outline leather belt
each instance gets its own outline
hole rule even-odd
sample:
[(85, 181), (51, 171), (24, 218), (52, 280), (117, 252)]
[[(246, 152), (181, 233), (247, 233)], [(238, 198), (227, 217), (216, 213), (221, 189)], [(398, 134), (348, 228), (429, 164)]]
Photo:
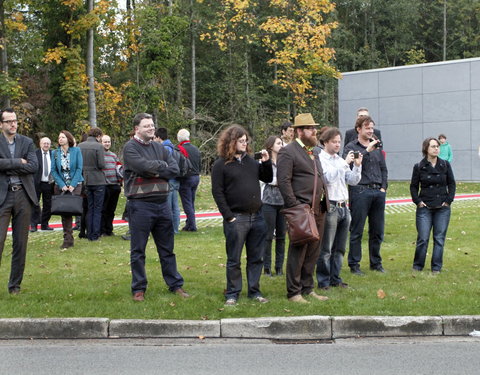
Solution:
[(363, 186), (370, 189), (380, 189), (381, 187), (381, 185), (379, 184), (363, 184), (359, 186)]
[(10, 185), (8, 186), (8, 190), (15, 192), (23, 189), (23, 186), (20, 184), (16, 184), (18, 185)]
[(345, 201), (341, 201), (343, 202), (329, 200), (331, 206), (332, 205), (333, 205), (337, 207), (341, 207), (345, 208), (347, 205)]

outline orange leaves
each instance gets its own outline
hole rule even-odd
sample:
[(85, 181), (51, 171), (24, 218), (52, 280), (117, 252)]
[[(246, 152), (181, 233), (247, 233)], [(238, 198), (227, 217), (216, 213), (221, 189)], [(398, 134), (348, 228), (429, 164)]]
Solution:
[(380, 299), (385, 299), (386, 295), (386, 293), (381, 289), (380, 288), (377, 292), (377, 297)]

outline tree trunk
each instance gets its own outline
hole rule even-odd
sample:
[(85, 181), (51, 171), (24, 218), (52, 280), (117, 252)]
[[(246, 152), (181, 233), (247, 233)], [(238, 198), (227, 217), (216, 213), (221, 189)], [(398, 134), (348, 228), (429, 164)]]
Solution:
[(443, 15), (443, 61), (446, 61), (446, 55), (447, 45), (446, 47), (447, 39), (447, 0), (444, 0)]
[[(190, 23), (191, 27), (191, 103), (192, 119), (195, 120), (196, 116), (196, 47), (195, 42), (196, 36), (196, 32), (194, 24), (194, 4), (193, 0), (190, 1), (191, 11)], [(196, 132), (195, 121), (193, 121), (191, 131), (194, 135)]]
[[(94, 83), (95, 82), (94, 75), (94, 58), (93, 54), (94, 50), (94, 26), (88, 30), (87, 37), (87, 47), (86, 62), (87, 66), (88, 86), (88, 102), (89, 122), (91, 127), (93, 128), (97, 127), (96, 108), (95, 92)], [(88, 12), (93, 12), (94, 0), (88, 0)]]
[(173, 0), (168, 0), (168, 15), (171, 16), (172, 16), (173, 12)]
[[(1, 72), (6, 75), (8, 74), (8, 67), (7, 50), (6, 33), (5, 20), (5, 16), (4, 11), (5, 13), (4, 4), (5, 0), (0, 0), (0, 50), (1, 57), (0, 55), (1, 65)], [(2, 108), (10, 107), (10, 99), (7, 95), (0, 97)]]

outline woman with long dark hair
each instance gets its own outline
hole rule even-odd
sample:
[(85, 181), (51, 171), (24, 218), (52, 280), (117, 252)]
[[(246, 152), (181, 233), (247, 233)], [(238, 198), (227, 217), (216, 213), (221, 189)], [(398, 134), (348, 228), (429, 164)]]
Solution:
[(265, 243), (264, 258), (264, 273), (271, 277), (272, 251), (272, 243), (274, 237), (275, 239), (275, 272), (277, 276), (283, 275), (283, 267), (285, 250), (286, 224), (283, 214), (280, 212), (284, 204), (283, 198), (278, 187), (277, 178), (277, 169), (276, 165), (278, 153), (283, 146), (283, 142), (281, 138), (276, 136), (270, 136), (265, 143), (265, 148), (269, 154), (272, 164), (273, 174), (273, 178), (272, 182), (264, 184), (262, 192), (262, 211), (267, 227), (267, 234)]
[[(59, 134), (58, 139), (58, 143), (59, 147), (53, 151), (53, 160), (51, 168), (51, 173), (55, 183), (54, 190), (54, 194), (58, 195), (64, 192), (69, 192), (76, 195), (80, 195), (81, 193), (83, 178), (82, 173), (83, 161), (81, 152), (79, 148), (74, 146), (75, 140), (71, 133), (66, 130), (62, 130)], [(72, 215), (62, 215), (62, 222), (64, 237), (64, 241), (60, 248), (68, 248), (74, 246), (74, 242), (72, 226)]]
[(451, 212), (450, 206), (454, 199), (456, 185), (452, 169), (449, 162), (438, 157), (439, 153), (440, 143), (436, 138), (428, 138), (423, 141), (422, 150), (424, 158), (414, 166), (411, 180), (410, 189), (413, 202), (417, 205), (416, 216), (417, 237), (416, 248), (413, 265), (413, 270), (420, 271), (424, 268), (430, 234), (432, 230), (434, 243), (431, 264), (431, 273), (438, 273), (442, 270), (444, 245)]
[(266, 150), (262, 150), (262, 156), (259, 161), (255, 160), (250, 156), (249, 137), (245, 129), (238, 125), (234, 125), (222, 131), (217, 144), (218, 158), (215, 162), (212, 169), (212, 193), (216, 203), (223, 217), (223, 225), (226, 242), (226, 249), (227, 257), (226, 272), (227, 284), (225, 292), (226, 306), (236, 305), (242, 289), (241, 255), (244, 244), (246, 248), (247, 260), (246, 268), (248, 288), (248, 297), (262, 303), (269, 301), (261, 295), (259, 282), (263, 266), (263, 256), (266, 233), (266, 226), (261, 211), (260, 185), (259, 180), (266, 182), (272, 182), (272, 165)]

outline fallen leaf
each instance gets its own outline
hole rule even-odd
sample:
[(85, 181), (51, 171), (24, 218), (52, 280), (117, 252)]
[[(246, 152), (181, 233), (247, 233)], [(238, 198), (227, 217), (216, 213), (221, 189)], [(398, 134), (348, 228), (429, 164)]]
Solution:
[(225, 264), (218, 264), (219, 267), (225, 267)]
[(386, 297), (386, 293), (381, 289), (380, 288), (377, 292), (377, 297), (380, 299), (384, 299)]
[(199, 336), (197, 337), (201, 340), (204, 340), (205, 338), (205, 336)]
[(406, 300), (406, 298), (407, 297), (403, 296), (399, 299), (402, 300)]
[(291, 310), (284, 308), (284, 311), (287, 312), (291, 312)]
[(169, 305), (173, 307), (177, 306), (176, 305), (175, 302), (170, 302)]

